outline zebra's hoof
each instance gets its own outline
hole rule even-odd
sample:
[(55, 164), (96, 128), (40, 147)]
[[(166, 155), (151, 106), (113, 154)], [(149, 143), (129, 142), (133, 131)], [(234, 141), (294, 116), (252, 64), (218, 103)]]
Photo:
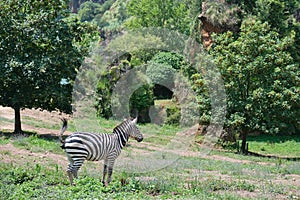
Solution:
[(106, 187), (108, 186), (108, 183), (106, 182), (102, 182), (103, 186)]

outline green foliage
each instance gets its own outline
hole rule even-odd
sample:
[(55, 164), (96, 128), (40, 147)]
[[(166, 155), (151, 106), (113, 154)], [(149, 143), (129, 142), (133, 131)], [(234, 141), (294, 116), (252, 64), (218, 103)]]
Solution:
[[(98, 115), (107, 118), (113, 117), (122, 118), (126, 117), (121, 114), (123, 113), (128, 115), (126, 107), (129, 106), (129, 111), (133, 117), (138, 113), (140, 116), (139, 122), (149, 122), (148, 110), (154, 103), (153, 90), (151, 85), (146, 84), (140, 85), (142, 86), (134, 91), (130, 91), (137, 83), (135, 81), (143, 80), (143, 76), (139, 77), (139, 73), (131, 75), (134, 77), (127, 77), (128, 79), (132, 79), (133, 83), (126, 83), (125, 87), (123, 92), (133, 92), (127, 103), (123, 96), (114, 96), (114, 99), (112, 96), (114, 90), (120, 90), (120, 88), (116, 88), (116, 85), (121, 78), (126, 74), (122, 71), (124, 66), (122, 63), (129, 63), (123, 60), (119, 66), (112, 67), (109, 71), (102, 74), (97, 87), (97, 101), (96, 106)], [(119, 110), (120, 112), (121, 116), (113, 116), (112, 109), (112, 102), (115, 107), (115, 110)], [(130, 87), (126, 87), (129, 85)]]
[(127, 11), (130, 17), (126, 24), (129, 28), (154, 27), (158, 27), (165, 28), (178, 31), (182, 33), (189, 34), (189, 27), (191, 20), (189, 17), (189, 12), (185, 4), (180, 1), (167, 0), (163, 1), (159, 0), (130, 0), (127, 6)]
[[(111, 99), (113, 91), (116, 89), (115, 87), (118, 82), (129, 70), (133, 70), (135, 67), (140, 67), (154, 56), (157, 52), (157, 51), (165, 46), (161, 39), (155, 36), (149, 34), (145, 35), (138, 33), (133, 32), (119, 37), (111, 42), (107, 47), (106, 51), (109, 53), (120, 52), (129, 52), (122, 54), (117, 58), (115, 58), (114, 63), (104, 69), (99, 80), (97, 87), (97, 99), (96, 106), (98, 113), (98, 115), (107, 118), (112, 117), (112, 101), (121, 109), (124, 103), (130, 103), (126, 102), (121, 103), (123, 97), (119, 97), (116, 99)], [(131, 111), (135, 112), (136, 111), (143, 113), (146, 117), (145, 110), (149, 109), (154, 102), (153, 95), (152, 86), (144, 85), (134, 93), (134, 94), (131, 98), (130, 107)], [(141, 77), (131, 77), (135, 80), (144, 79)], [(130, 89), (129, 87), (124, 89)], [(134, 115), (137, 113), (131, 113)], [(150, 121), (148, 119), (144, 121)], [(134, 74), (137, 76), (139, 74)], [(137, 72), (139, 69), (137, 68)]]
[(270, 0), (266, 1), (258, 0), (256, 2), (256, 6), (253, 13), (262, 21), (268, 22), (272, 29), (276, 30), (280, 35), (282, 37), (287, 36), (288, 38), (293, 30), (296, 34), (295, 37), (295, 41), (293, 45), (288, 49), (292, 56), (299, 65), (300, 61), (300, 55), (298, 50), (300, 47), (300, 23), (296, 21), (295, 16), (296, 10), (300, 7), (299, 1), (295, 0), (284, 1), (276, 0)]
[(164, 86), (170, 89), (171, 90), (174, 86), (174, 81), (176, 70), (170, 65), (164, 64), (160, 64), (150, 61), (147, 65), (146, 76), (155, 84), (159, 84)]
[(12, 1), (8, 0), (0, 2), (0, 24), (2, 28), (0, 31), (0, 39), (1, 43), (0, 50), (0, 104), (17, 109), (22, 108), (41, 108), (51, 111), (57, 109), (70, 113), (71, 111), (71, 99), (72, 85), (82, 61), (88, 50), (88, 46), (91, 36), (95, 33), (93, 28), (87, 24), (80, 24), (76, 18), (68, 18), (69, 12), (67, 11), (68, 1)]
[(278, 0), (260, 0), (256, 1), (256, 6), (254, 10), (255, 15), (262, 21), (264, 22), (268, 22), (271, 27), (276, 30), (280, 33), (288, 33), (292, 27), (291, 25), (292, 21), (292, 17), (296, 9), (298, 9), (297, 1), (295, 0), (284, 1)]
[(111, 82), (110, 84), (108, 77), (107, 79), (108, 74), (103, 74), (101, 78), (98, 83), (96, 91), (97, 95), (96, 100), (96, 104), (95, 106), (97, 110), (97, 115), (100, 116), (101, 116), (107, 119), (112, 116), (111, 105), (110, 99), (111, 97), (112, 89)]
[(150, 106), (154, 105), (154, 102), (153, 89), (151, 85), (147, 84), (148, 85), (144, 85), (136, 90), (132, 95), (130, 99), (129, 106), (132, 113), (132, 116), (134, 116), (138, 113), (140, 117), (138, 121), (143, 123), (146, 122), (150, 122), (150, 119), (148, 115), (148, 112), (150, 108)]
[(178, 70), (182, 68), (183, 68), (183, 66), (187, 65), (186, 61), (185, 61), (183, 56), (173, 52), (158, 52), (151, 60), (151, 62), (160, 64), (164, 64), (172, 66), (174, 69)]
[(252, 18), (244, 21), (241, 27), (241, 32), (240, 37), (235, 40), (231, 33), (226, 33), (218, 37), (215, 37), (216, 45), (212, 52), (215, 57), (215, 61), (218, 66), (223, 76), (227, 93), (227, 126), (234, 127), (241, 131), (262, 131), (260, 132), (275, 134), (279, 132), (285, 132), (294, 133), (299, 122), (299, 104), (300, 100), (299, 89), (299, 68), (294, 62), (287, 49), (294, 44), (294, 36), (293, 32), (289, 37), (280, 38), (277, 32), (271, 30), (268, 24)]
[(170, 125), (179, 125), (180, 123), (181, 116), (180, 107), (179, 107), (176, 105), (168, 105), (166, 108), (167, 117), (166, 118), (164, 123)]
[(89, 1), (86, 2), (80, 5), (80, 11), (79, 9), (78, 14), (80, 21), (84, 22), (85, 21), (92, 21), (96, 15), (100, 13), (101, 11), (101, 5), (98, 3), (96, 3)]
[(223, 2), (219, 1), (208, 1), (205, 3), (207, 8), (205, 15), (206, 16), (208, 21), (216, 27), (223, 28), (236, 26), (240, 21), (240, 19), (238, 15), (240, 11), (237, 5), (235, 4), (227, 4)]
[(124, 28), (123, 23), (127, 18), (126, 8), (126, 4), (129, 0), (108, 0), (104, 2), (104, 3), (101, 7), (101, 12), (96, 15), (93, 20), (99, 27), (101, 36), (104, 39), (109, 39), (115, 35), (119, 34)]

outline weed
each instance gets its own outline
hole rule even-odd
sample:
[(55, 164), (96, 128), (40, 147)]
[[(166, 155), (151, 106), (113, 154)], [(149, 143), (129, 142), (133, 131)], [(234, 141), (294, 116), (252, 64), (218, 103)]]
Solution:
[[(10, 139), (9, 138), (5, 136), (1, 136), (0, 138), (0, 145), (8, 144), (10, 141)], [(0, 134), (1, 135), (1, 131)]]
[(45, 152), (62, 153), (58, 140), (46, 139), (42, 139), (41, 136), (35, 135), (31, 135), (28, 137), (20, 136), (16, 138), (13, 142), (14, 145), (34, 152)]
[(0, 151), (1, 156), (2, 155), (11, 156), (11, 152), (8, 150), (3, 150), (5, 151)]

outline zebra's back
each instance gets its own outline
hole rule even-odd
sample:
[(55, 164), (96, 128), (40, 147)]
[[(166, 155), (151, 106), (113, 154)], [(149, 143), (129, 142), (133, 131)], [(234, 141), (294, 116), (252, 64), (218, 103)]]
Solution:
[(113, 134), (98, 133), (78, 132), (73, 133), (73, 134), (66, 138), (64, 145), (64, 148), (67, 154), (74, 159), (79, 158), (85, 158), (86, 160), (95, 161), (104, 159), (108, 157), (109, 156), (117, 156), (119, 155), (115, 155), (120, 153), (120, 151), (115, 151), (119, 148), (116, 145), (115, 139), (113, 135)]

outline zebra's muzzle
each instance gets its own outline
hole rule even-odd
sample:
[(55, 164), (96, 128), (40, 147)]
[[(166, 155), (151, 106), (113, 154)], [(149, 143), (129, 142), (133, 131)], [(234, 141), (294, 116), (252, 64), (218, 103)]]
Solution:
[(139, 142), (141, 142), (143, 139), (143, 137), (135, 139)]

